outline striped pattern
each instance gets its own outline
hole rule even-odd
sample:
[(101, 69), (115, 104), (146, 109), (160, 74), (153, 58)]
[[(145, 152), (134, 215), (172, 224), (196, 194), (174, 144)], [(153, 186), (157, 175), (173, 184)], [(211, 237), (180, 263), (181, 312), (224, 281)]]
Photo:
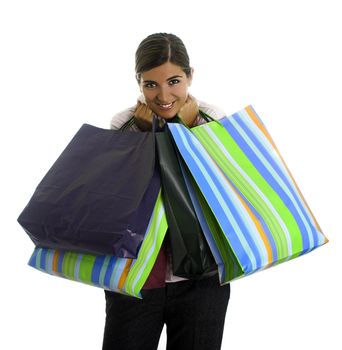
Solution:
[(144, 238), (137, 259), (118, 258), (114, 256), (98, 256), (87, 254), (81, 254), (73, 252), (42, 248), (36, 247), (28, 263), (31, 266), (41, 271), (57, 276), (99, 287), (109, 290), (141, 298), (140, 292), (152, 269), (160, 249), (167, 230), (167, 225), (165, 213), (160, 191)]
[(188, 191), (190, 195), (199, 221), (212, 253), (217, 265), (220, 276), (224, 276), (223, 280), (227, 282), (242, 274), (241, 268), (232, 252), (228, 243), (224, 238), (224, 235), (214, 216), (213, 216), (210, 208), (204, 197), (193, 178), (186, 169), (182, 168), (183, 176), (184, 176)]
[(252, 273), (309, 252), (328, 241), (318, 225), (264, 125), (250, 105), (234, 115), (190, 129), (178, 124), (169, 124), (172, 135), (196, 183), (200, 206), (210, 230), (203, 230), (207, 237), (212, 236), (208, 241), (212, 251), (218, 252), (215, 257), (218, 264), (221, 283), (225, 283), (235, 278)]

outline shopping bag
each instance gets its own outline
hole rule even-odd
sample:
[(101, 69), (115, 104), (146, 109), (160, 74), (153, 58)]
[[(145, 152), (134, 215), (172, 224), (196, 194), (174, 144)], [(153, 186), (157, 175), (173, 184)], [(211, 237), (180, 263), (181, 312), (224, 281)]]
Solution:
[(227, 240), (224, 239), (224, 234), (197, 184), (186, 165), (183, 163), (181, 167), (186, 184), (198, 219), (213, 256), (216, 263), (216, 268), (220, 275), (225, 277), (220, 279), (223, 284), (232, 280), (238, 276), (243, 275), (240, 266), (231, 250)]
[(214, 256), (221, 256), (216, 261), (219, 267), (224, 263), (225, 269), (219, 268), (221, 284), (229, 281), (275, 265), (307, 253), (328, 242), (309, 208), (292, 176), (264, 125), (250, 105), (241, 111), (229, 117), (189, 129), (179, 124), (170, 124), (169, 127), (176, 145), (186, 164), (202, 196), (200, 200), (212, 237), (208, 242)]
[(172, 141), (167, 125), (164, 130), (156, 133), (156, 146), (158, 153), (158, 161), (160, 166), (160, 170), (164, 205), (169, 229), (168, 237), (170, 241), (173, 274), (182, 277), (194, 279), (201, 278), (206, 274), (216, 269), (217, 267), (214, 259), (204, 236), (191, 200), (181, 169), (179, 162), (183, 160), (177, 158), (177, 149), (173, 146)]
[(107, 130), (84, 124), (42, 180), (18, 220), (35, 244), (40, 247), (66, 250), (96, 254), (106, 254), (127, 258), (135, 258), (140, 247), (160, 189), (160, 179), (155, 159), (155, 140), (154, 133), (140, 133), (128, 131)]
[(141, 248), (136, 259), (124, 258), (120, 258), (110, 255), (93, 255), (61, 250), (36, 247), (28, 263), (31, 266), (43, 272), (53, 275), (99, 287), (108, 290), (140, 298), (142, 297), (140, 292), (150, 273), (156, 260), (166, 233), (167, 225), (165, 213), (160, 193), (159, 194), (142, 243)]

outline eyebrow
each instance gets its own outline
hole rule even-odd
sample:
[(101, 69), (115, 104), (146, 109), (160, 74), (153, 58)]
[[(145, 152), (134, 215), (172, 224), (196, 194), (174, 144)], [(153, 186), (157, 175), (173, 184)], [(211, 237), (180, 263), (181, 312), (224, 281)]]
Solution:
[(182, 78), (182, 76), (178, 75), (174, 75), (176, 76), (173, 76), (167, 79), (167, 81), (177, 78)]
[[(183, 78), (183, 76), (178, 75), (174, 75), (176, 76), (173, 76), (167, 79), (167, 81), (174, 80), (172, 79), (179, 78)], [(155, 81), (151, 80), (145, 80), (142, 82), (147, 83), (156, 83)]]

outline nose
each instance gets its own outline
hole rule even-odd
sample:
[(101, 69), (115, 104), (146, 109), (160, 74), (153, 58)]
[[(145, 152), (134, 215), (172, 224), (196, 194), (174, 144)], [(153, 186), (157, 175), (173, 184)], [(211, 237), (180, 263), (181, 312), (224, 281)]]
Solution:
[(171, 99), (171, 95), (170, 95), (168, 87), (160, 87), (159, 93), (158, 93), (157, 97), (159, 101), (159, 102), (164, 103), (168, 103), (172, 102)]

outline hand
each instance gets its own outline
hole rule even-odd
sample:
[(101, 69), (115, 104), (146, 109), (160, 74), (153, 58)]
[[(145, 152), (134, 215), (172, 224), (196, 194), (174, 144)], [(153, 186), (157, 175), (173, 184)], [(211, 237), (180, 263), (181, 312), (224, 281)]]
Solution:
[[(139, 101), (138, 102), (134, 113), (135, 121), (136, 125), (143, 131), (148, 131), (152, 129), (152, 125), (153, 117), (154, 112), (145, 104)], [(196, 99), (189, 94), (185, 103), (181, 108), (178, 113), (178, 115), (187, 126), (192, 127), (194, 123), (199, 112), (199, 107)]]
[(135, 120), (136, 125), (142, 130), (144, 131), (148, 131), (152, 129), (153, 111), (145, 104), (138, 101), (137, 104), (134, 114)]
[(194, 123), (199, 112), (199, 107), (197, 102), (193, 96), (189, 95), (188, 96), (188, 97), (184, 105), (183, 105), (178, 113), (178, 115), (187, 126), (192, 127)]

